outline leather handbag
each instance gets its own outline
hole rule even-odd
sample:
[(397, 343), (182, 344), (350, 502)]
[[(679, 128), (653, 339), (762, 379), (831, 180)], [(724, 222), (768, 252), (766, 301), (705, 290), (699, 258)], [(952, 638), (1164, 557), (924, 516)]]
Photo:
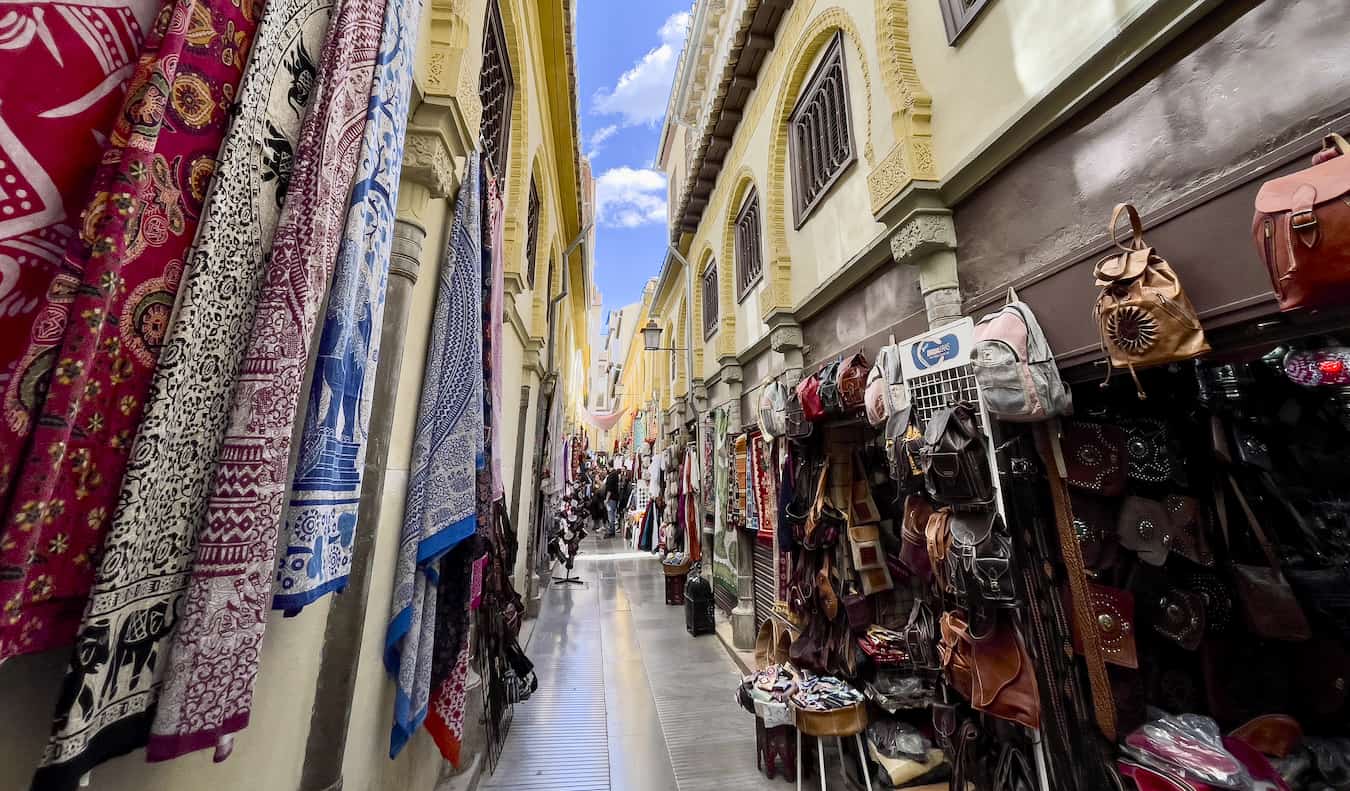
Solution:
[(1113, 565), (1118, 554), (1118, 512), (1114, 501), (1077, 492), (1070, 492), (1070, 501), (1073, 518), (1073, 531), (1085, 567), (1090, 577)]
[[(1089, 602), (1093, 615), (1104, 660), (1108, 663), (1131, 669), (1139, 669), (1136, 639), (1135, 601), (1131, 591), (1095, 584), (1088, 584)], [(1073, 642), (1075, 651), (1081, 655), (1084, 651), (1082, 637), (1078, 629), (1074, 629)]]
[(932, 579), (933, 571), (928, 554), (925, 531), (929, 520), (933, 513), (933, 508), (927, 499), (921, 495), (911, 494), (905, 499), (901, 536), (901, 546), (899, 560), (901, 567), (915, 578), (926, 583)]
[(1166, 507), (1162, 502), (1142, 497), (1130, 496), (1122, 504), (1118, 525), (1118, 535), (1121, 546), (1134, 551), (1141, 561), (1153, 566), (1162, 566), (1166, 561), (1172, 541), (1170, 533), (1171, 523)]
[(1019, 634), (1010, 622), (1002, 621), (985, 637), (976, 640), (971, 636), (968, 624), (954, 610), (943, 613), (939, 623), (940, 631), (939, 655), (951, 685), (968, 698), (975, 709), (995, 717), (1015, 722), (1034, 729), (1040, 726), (1040, 697), (1033, 665)]
[(954, 574), (949, 562), (951, 541), (950, 524), (953, 513), (950, 508), (943, 508), (932, 513), (925, 528), (925, 540), (930, 566), (940, 588), (949, 595), (964, 596), (965, 590), (958, 590), (956, 586), (963, 582), (962, 578)]
[(1174, 588), (1162, 595), (1157, 604), (1157, 616), (1153, 622), (1154, 631), (1186, 650), (1193, 651), (1198, 648), (1206, 633), (1205, 598), (1197, 592)]
[(916, 671), (937, 671), (943, 669), (938, 652), (938, 643), (937, 622), (928, 604), (921, 598), (916, 597), (907, 623), (902, 632), (911, 664)]
[(1341, 565), (1325, 568), (1290, 569), (1285, 572), (1311, 619), (1324, 629), (1337, 633), (1350, 645), (1350, 568)]
[(836, 360), (825, 365), (819, 373), (819, 396), (825, 415), (832, 417), (841, 415), (843, 410), (839, 395), (839, 377), (842, 365), (842, 360)]
[(802, 405), (799, 386), (787, 389), (787, 398), (785, 410), (784, 425), (785, 436), (792, 439), (802, 439), (811, 435), (813, 428), (812, 424), (806, 417)]
[(922, 491), (924, 487), (924, 474), (920, 461), (923, 444), (923, 435), (913, 421), (913, 413), (911, 408), (906, 408), (891, 415), (888, 419), (885, 433), (886, 455), (891, 478), (896, 482), (900, 493), (907, 494)]
[(1170, 549), (1195, 564), (1208, 567), (1214, 565), (1215, 559), (1210, 546), (1206, 521), (1206, 513), (1196, 498), (1177, 494), (1170, 494), (1162, 501), (1169, 520)]
[(981, 604), (987, 607), (1001, 608), (1016, 607), (1020, 604), (1012, 566), (1012, 544), (999, 512), (992, 511), (974, 513), (958, 512), (951, 515), (949, 526), (951, 538), (948, 562), (963, 579), (961, 587), (969, 594), (971, 605)]
[(1282, 311), (1342, 304), (1350, 297), (1350, 204), (1345, 200), (1350, 191), (1350, 146), (1341, 135), (1333, 134), (1324, 138), (1322, 151), (1315, 156), (1313, 165), (1304, 170), (1266, 182), (1257, 194), (1252, 228), (1257, 251), (1268, 270)]
[(1167, 423), (1157, 418), (1140, 417), (1123, 421), (1122, 426), (1126, 434), (1127, 478), (1150, 483), (1162, 483), (1177, 478), (1180, 462), (1172, 447)]
[(1111, 497), (1124, 495), (1126, 485), (1125, 432), (1117, 426), (1081, 421), (1070, 421), (1065, 426), (1061, 442), (1066, 472), (1066, 481), (1071, 487), (1092, 493)]
[(992, 504), (994, 494), (986, 445), (972, 406), (966, 402), (940, 409), (932, 418), (925, 429), (920, 460), (929, 494), (935, 500), (949, 505), (983, 507)]
[[(1230, 476), (1228, 482), (1269, 565), (1264, 567), (1233, 562), (1230, 565), (1236, 588), (1248, 626), (1253, 634), (1266, 639), (1299, 642), (1312, 638), (1311, 627), (1298, 600), (1283, 573), (1279, 557), (1235, 479)], [(1227, 526), (1226, 508), (1220, 495), (1216, 500), (1225, 539), (1231, 539)]]
[[(864, 394), (864, 412), (869, 424), (875, 428), (879, 428), (885, 425), (888, 415), (886, 406), (887, 398), (887, 387), (880, 357), (869, 371)], [(882, 348), (881, 355), (885, 354), (888, 349)]]
[(860, 352), (854, 354), (849, 360), (842, 364), (838, 374), (838, 396), (842, 412), (849, 413), (862, 409), (864, 407), (869, 365), (864, 355)]
[[(1170, 264), (1145, 243), (1139, 215), (1132, 205), (1121, 203), (1114, 208), (1110, 223), (1111, 239), (1121, 252), (1103, 258), (1094, 269), (1095, 284), (1101, 289), (1094, 308), (1101, 343), (1112, 368), (1128, 369), (1135, 381), (1138, 395), (1145, 396), (1134, 369), (1191, 359), (1209, 352), (1210, 348), (1198, 316)], [(1122, 214), (1128, 215), (1132, 233), (1129, 247), (1117, 240), (1116, 227)]]
[(817, 373), (806, 377), (798, 384), (796, 391), (803, 415), (806, 421), (813, 423), (824, 420), (826, 415), (824, 406), (822, 402), (820, 393), (821, 381)]

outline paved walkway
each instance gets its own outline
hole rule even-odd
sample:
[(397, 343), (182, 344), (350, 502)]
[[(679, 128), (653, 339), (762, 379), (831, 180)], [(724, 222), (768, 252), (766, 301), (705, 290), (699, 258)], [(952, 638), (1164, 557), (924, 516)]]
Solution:
[(496, 772), (480, 787), (505, 791), (707, 791), (792, 788), (784, 780), (768, 781), (755, 769), (754, 719), (738, 707), (733, 697), (740, 673), (716, 636), (690, 637), (685, 628), (683, 607), (666, 607), (660, 563), (648, 554), (628, 551), (619, 541), (586, 541), (574, 572), (586, 582), (583, 586), (552, 586), (545, 594), (542, 610), (527, 648), (539, 676), (540, 688), (528, 703), (518, 707)]

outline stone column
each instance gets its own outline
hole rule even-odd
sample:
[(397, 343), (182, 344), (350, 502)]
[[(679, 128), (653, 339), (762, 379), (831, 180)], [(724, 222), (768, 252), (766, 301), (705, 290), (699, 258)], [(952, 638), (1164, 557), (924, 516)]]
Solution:
[(782, 355), (784, 362), (784, 370), (783, 383), (789, 387), (793, 387), (800, 381), (805, 364), (804, 357), (804, 345), (802, 328), (796, 321), (777, 313), (770, 327), (770, 345), (772, 350)]
[(335, 791), (342, 788), (342, 769), (366, 615), (375, 543), (377, 538), (397, 395), (403, 366), (403, 347), (426, 234), (426, 219), (433, 198), (443, 198), (457, 187), (452, 159), (445, 147), (434, 148), (410, 134), (406, 143), (398, 209), (394, 227), (374, 395), (372, 403), (365, 468), (353, 548), (352, 571), (345, 591), (334, 598), (325, 629), (323, 651), (299, 791)]
[(892, 256), (897, 263), (916, 265), (919, 270), (919, 279), (930, 327), (939, 327), (962, 317), (962, 301), (957, 273), (956, 234), (951, 212), (947, 209), (921, 208), (913, 211), (900, 223), (891, 239)]

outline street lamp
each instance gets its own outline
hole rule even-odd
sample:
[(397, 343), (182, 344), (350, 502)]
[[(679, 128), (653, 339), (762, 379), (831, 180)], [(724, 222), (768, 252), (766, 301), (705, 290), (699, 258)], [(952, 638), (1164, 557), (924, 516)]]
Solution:
[(660, 350), (671, 351), (687, 351), (687, 349), (674, 347), (663, 347), (659, 345), (663, 330), (657, 324), (654, 319), (649, 319), (649, 322), (643, 327), (642, 332), (645, 351), (656, 351)]

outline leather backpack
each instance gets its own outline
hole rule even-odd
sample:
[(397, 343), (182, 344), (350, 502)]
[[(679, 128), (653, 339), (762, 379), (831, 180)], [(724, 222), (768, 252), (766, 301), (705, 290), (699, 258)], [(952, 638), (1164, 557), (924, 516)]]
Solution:
[(865, 398), (866, 384), (868, 376), (869, 365), (864, 355), (860, 352), (855, 354), (839, 368), (837, 388), (841, 411), (848, 413), (863, 409)]
[(961, 403), (940, 410), (933, 415), (925, 430), (920, 460), (929, 495), (934, 500), (948, 505), (983, 507), (993, 503), (993, 489), (985, 441), (970, 403)]
[[(1132, 205), (1122, 203), (1115, 207), (1111, 220), (1111, 238), (1121, 252), (1102, 258), (1094, 269), (1095, 284), (1101, 289), (1094, 310), (1102, 346), (1113, 368), (1128, 368), (1141, 398), (1145, 395), (1134, 369), (1190, 359), (1209, 352), (1210, 348), (1200, 321), (1176, 274), (1167, 262), (1145, 243), (1139, 215)], [(1116, 226), (1122, 214), (1128, 214), (1132, 234), (1129, 246), (1122, 244), (1116, 237)]]
[(796, 391), (803, 416), (807, 422), (819, 422), (825, 418), (825, 411), (820, 394), (821, 382), (819, 374), (813, 374), (804, 378), (798, 385)]
[(1269, 271), (1282, 311), (1344, 304), (1350, 297), (1350, 204), (1346, 201), (1350, 187), (1350, 144), (1338, 134), (1327, 135), (1310, 168), (1264, 183), (1256, 196), (1253, 233), (1258, 253)]
[(824, 366), (818, 374), (819, 380), (819, 394), (821, 403), (826, 416), (839, 416), (843, 410), (839, 395), (839, 376), (843, 361), (837, 360)]
[(922, 490), (924, 486), (924, 476), (921, 464), (921, 453), (923, 445), (923, 435), (914, 423), (912, 408), (907, 408), (901, 411), (891, 414), (887, 421), (885, 435), (886, 455), (890, 476), (896, 483), (899, 494), (911, 494)]

